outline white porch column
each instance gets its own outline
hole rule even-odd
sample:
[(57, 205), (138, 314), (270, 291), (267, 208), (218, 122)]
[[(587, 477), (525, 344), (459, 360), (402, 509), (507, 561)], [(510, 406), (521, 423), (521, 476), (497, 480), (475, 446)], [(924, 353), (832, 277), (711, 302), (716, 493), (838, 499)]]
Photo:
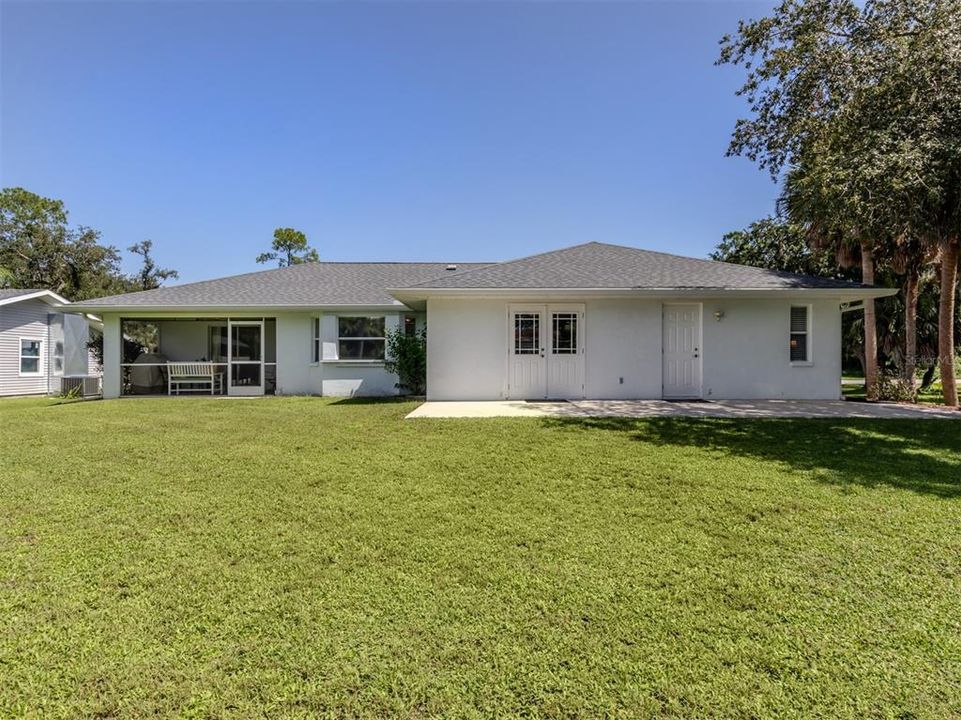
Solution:
[(103, 333), (103, 366), (102, 389), (104, 398), (116, 398), (120, 396), (122, 376), (121, 368), (122, 350), (121, 324), (119, 315), (103, 315), (104, 326)]

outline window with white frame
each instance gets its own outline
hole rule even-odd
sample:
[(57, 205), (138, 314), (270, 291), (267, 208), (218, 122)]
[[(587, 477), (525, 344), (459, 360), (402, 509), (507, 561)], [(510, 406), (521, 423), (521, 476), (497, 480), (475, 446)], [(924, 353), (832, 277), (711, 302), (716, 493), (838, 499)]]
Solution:
[(20, 375), (41, 375), (41, 364), (43, 341), (38, 339), (20, 338)]
[(386, 318), (382, 316), (339, 316), (338, 321), (338, 356), (340, 360), (381, 360), (385, 359), (386, 335)]
[(810, 307), (806, 305), (790, 307), (790, 339), (789, 343), (790, 359), (791, 363), (809, 363), (811, 346), (810, 337), (811, 318)]
[(64, 369), (64, 342), (61, 340), (57, 340), (55, 344), (53, 356), (54, 370), (54, 374), (62, 374)]
[(312, 362), (317, 363), (321, 361), (321, 321), (319, 317), (314, 317), (311, 324), (312, 329), (311, 334)]

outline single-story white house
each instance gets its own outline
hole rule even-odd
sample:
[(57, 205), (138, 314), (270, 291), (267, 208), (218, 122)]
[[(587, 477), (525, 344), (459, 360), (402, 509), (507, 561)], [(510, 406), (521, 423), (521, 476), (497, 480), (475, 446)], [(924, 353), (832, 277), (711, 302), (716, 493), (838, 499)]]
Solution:
[[(313, 263), (75, 303), (73, 309), (102, 315), (104, 326), (104, 397), (116, 397), (130, 392), (130, 374), (137, 365), (121, 357), (126, 328), (150, 323), (158, 345), (143, 364), (155, 368), (162, 379), (165, 364), (201, 361), (217, 370), (227, 394), (385, 395), (395, 393), (396, 378), (384, 369), (385, 335), (390, 329), (428, 327), (428, 399), (463, 400), (574, 398), (615, 399), (690, 398), (719, 399), (836, 399), (840, 397), (842, 311), (897, 291), (838, 280), (798, 275), (601, 243), (589, 243), (510, 261), (493, 263)], [(160, 380), (155, 390), (168, 391)]]
[(64, 378), (93, 377), (99, 375), (99, 365), (88, 347), (90, 321), (81, 314), (63, 312), (70, 305), (66, 299), (51, 291), (39, 289), (0, 289), (0, 396), (60, 393)]

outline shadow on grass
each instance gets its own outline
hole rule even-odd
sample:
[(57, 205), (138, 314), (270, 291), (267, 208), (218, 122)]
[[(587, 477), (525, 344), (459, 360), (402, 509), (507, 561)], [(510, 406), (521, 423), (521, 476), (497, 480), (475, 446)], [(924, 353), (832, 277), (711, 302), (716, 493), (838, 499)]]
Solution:
[(335, 406), (342, 405), (381, 405), (400, 404), (423, 401), (423, 397), (405, 396), (362, 396), (360, 397), (347, 397), (339, 399), (330, 404)]
[(731, 456), (750, 458), (784, 464), (798, 470), (827, 470), (818, 480), (839, 485), (855, 484), (866, 487), (889, 486), (947, 498), (961, 497), (961, 424), (950, 420), (786, 419), (661, 418), (600, 418), (545, 418), (543, 422), (549, 427), (625, 433), (633, 440), (663, 447), (669, 446), (705, 449)]

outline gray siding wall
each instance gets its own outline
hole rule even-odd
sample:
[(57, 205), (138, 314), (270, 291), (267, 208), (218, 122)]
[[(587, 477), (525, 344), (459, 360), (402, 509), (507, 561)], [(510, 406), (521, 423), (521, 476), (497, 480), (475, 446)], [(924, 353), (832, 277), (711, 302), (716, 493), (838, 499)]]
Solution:
[[(42, 300), (27, 300), (27, 301), (0, 306), (0, 396), (48, 393), (48, 373), (51, 369), (50, 356), (52, 350), (49, 335), (48, 316), (51, 307)], [(41, 373), (37, 376), (20, 376), (20, 338), (29, 338), (43, 341), (41, 361)]]

